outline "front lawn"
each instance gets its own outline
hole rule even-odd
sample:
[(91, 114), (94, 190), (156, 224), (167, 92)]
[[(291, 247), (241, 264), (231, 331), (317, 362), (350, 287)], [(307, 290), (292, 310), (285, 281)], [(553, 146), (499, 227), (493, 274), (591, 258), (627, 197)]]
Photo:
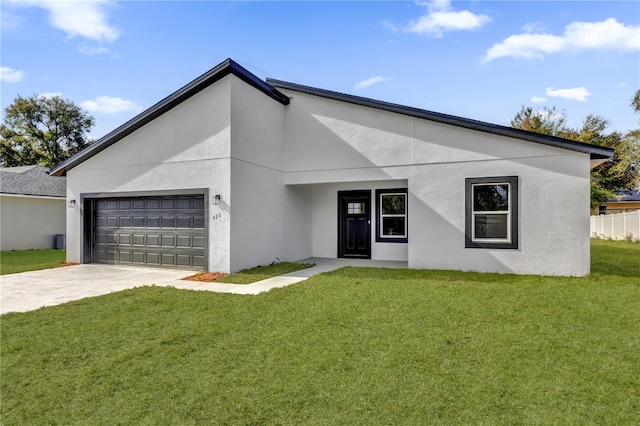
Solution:
[(65, 250), (44, 249), (42, 250), (1, 251), (0, 253), (0, 275), (51, 268), (65, 263), (66, 254)]
[(289, 262), (280, 262), (269, 265), (256, 267), (248, 269), (216, 279), (215, 281), (220, 283), (249, 284), (273, 277), (278, 276), (313, 266), (313, 264)]
[(347, 268), (311, 278), (298, 284), (252, 297), (151, 287), (139, 288), (26, 313), (12, 313), (1, 316), (0, 375), (2, 425), (27, 424), (324, 424), (328, 425), (377, 424), (563, 424), (638, 424), (640, 408), (640, 293), (638, 244), (601, 242), (593, 244), (594, 274), (588, 278), (562, 278), (434, 271)]

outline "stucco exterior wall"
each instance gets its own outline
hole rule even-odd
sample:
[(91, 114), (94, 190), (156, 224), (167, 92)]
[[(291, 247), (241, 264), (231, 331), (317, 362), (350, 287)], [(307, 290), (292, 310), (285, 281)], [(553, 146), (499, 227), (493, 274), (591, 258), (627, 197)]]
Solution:
[(231, 231), (231, 272), (260, 265), (265, 265), (280, 260), (295, 260), (286, 257), (283, 236), (285, 232), (285, 189), (283, 183), (283, 120), (284, 106), (238, 79), (234, 78), (231, 82), (231, 137), (232, 141), (231, 150)]
[(208, 269), (227, 272), (230, 268), (230, 216), (228, 205), (212, 206), (211, 195), (220, 194), (223, 200), (230, 200), (230, 139), (231, 135), (230, 102), (231, 76), (227, 76), (133, 133), (69, 171), (67, 175), (67, 200), (74, 199), (78, 201), (75, 209), (67, 209), (67, 260), (77, 262), (90, 260), (82, 258), (82, 221), (83, 207), (80, 202), (82, 194), (91, 193), (138, 193), (148, 191), (166, 191), (190, 189), (209, 189), (209, 216), (206, 221), (208, 228)]
[[(409, 196), (409, 228), (408, 261), (409, 267), (559, 275), (584, 275), (589, 273), (589, 155), (563, 149), (489, 134), (291, 91), (284, 91), (293, 98), (285, 119), (286, 184), (392, 180), (408, 180)], [(464, 242), (465, 222), (465, 178), (503, 176), (519, 176), (520, 243), (518, 249), (467, 249)], [(313, 211), (314, 219), (313, 252), (315, 256), (335, 256), (334, 227), (329, 227), (336, 219), (335, 192), (338, 186), (314, 186)], [(365, 185), (354, 185), (365, 190)]]
[(54, 248), (54, 235), (66, 233), (66, 224), (65, 220), (66, 210), (65, 200), (61, 198), (16, 196), (4, 194), (0, 196), (0, 251), (36, 249), (49, 249)]
[(375, 189), (381, 189), (402, 188), (407, 187), (407, 180), (398, 180), (396, 181), (373, 181), (332, 183), (312, 185), (312, 256), (317, 257), (337, 258), (338, 246), (338, 199), (337, 195), (339, 191), (367, 190), (371, 191), (371, 224), (370, 228), (371, 236), (371, 258), (375, 260), (385, 260), (408, 261), (408, 243), (376, 242), (375, 237), (375, 230), (378, 225), (376, 214), (376, 204)]

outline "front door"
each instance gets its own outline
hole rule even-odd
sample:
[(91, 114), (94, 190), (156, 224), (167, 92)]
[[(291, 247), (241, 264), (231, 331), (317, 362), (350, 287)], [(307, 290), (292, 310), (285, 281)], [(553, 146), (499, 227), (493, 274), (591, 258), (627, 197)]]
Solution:
[(370, 231), (371, 211), (370, 207), (371, 203), (371, 191), (340, 191), (338, 194), (338, 257), (342, 257), (371, 258), (371, 242)]

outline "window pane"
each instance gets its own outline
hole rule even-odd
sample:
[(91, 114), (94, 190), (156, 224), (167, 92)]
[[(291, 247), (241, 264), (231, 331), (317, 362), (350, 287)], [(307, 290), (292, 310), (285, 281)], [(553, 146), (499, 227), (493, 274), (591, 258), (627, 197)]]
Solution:
[(382, 236), (405, 236), (405, 217), (382, 217)]
[(365, 212), (365, 203), (348, 203), (347, 210), (348, 208), (348, 214), (364, 214)]
[(405, 214), (405, 204), (406, 194), (381, 194), (381, 214), (385, 215), (388, 214)]
[(474, 237), (477, 239), (508, 239), (508, 214), (493, 214), (491, 215), (475, 214), (475, 230)]
[(489, 184), (485, 185), (474, 185), (473, 189), (474, 211), (508, 211), (508, 192), (509, 188), (508, 184)]

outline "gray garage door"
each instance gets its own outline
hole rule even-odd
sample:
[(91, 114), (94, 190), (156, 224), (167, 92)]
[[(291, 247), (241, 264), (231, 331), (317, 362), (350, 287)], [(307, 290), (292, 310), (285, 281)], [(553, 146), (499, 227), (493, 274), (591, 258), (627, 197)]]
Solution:
[(205, 267), (205, 253), (206, 241), (204, 211), (204, 195), (193, 195), (189, 196), (172, 196), (93, 199), (94, 219), (92, 242), (92, 262), (150, 266), (156, 266), (201, 269)]

